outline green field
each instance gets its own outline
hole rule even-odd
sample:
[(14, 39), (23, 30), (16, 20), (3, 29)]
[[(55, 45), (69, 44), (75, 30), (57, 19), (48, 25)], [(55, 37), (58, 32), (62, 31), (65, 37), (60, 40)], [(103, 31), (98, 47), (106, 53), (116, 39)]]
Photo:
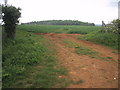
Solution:
[(79, 34), (83, 34), (85, 35), (81, 37), (81, 36), (77, 38), (80, 39), (85, 40), (100, 44), (110, 47), (114, 49), (118, 49), (118, 34), (112, 33), (104, 33), (98, 32), (102, 29), (101, 28), (100, 26), (84, 26), (70, 25), (72, 26), (68, 25), (42, 25), (29, 24), (25, 25), (19, 25), (17, 28), (17, 29), (30, 32), (37, 33), (60, 33), (75, 34), (73, 33), (77, 34), (75, 33)]
[(84, 26), (70, 25), (72, 26), (68, 25), (38, 25), (32, 24), (34, 25), (30, 24), (32, 25), (20, 25), (17, 27), (19, 30), (30, 31), (28, 32), (42, 33), (70, 33), (68, 34), (74, 33), (85, 34), (95, 31), (101, 30), (101, 27), (97, 26)]

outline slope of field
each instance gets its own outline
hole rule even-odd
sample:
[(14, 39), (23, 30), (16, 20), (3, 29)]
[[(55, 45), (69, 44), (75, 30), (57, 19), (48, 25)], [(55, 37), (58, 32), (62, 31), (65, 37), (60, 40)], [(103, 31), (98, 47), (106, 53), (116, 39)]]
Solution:
[(89, 41), (100, 44), (110, 47), (114, 49), (117, 49), (117, 51), (119, 46), (120, 48), (119, 40), (118, 42), (120, 35), (119, 34), (111, 33), (105, 33), (97, 32), (94, 32), (87, 34), (83, 36), (78, 36), (78, 39), (81, 40), (85, 40)]
[(96, 26), (79, 26), (75, 25), (77, 26), (71, 25), (72, 26), (68, 25), (34, 25), (36, 24), (31, 25), (27, 24), (29, 25), (19, 25), (18, 28), (20, 30), (29, 31), (29, 32), (44, 33), (73, 33), (86, 34), (91, 32), (100, 30), (101, 28), (102, 27)]
[(38, 88), (36, 87), (43, 88), (60, 87), (64, 87), (69, 83), (68, 80), (59, 78), (56, 78), (61, 75), (66, 75), (67, 71), (64, 68), (57, 64), (57, 60), (55, 55), (56, 53), (55, 47), (50, 41), (46, 39), (41, 36), (37, 36), (27, 32), (23, 31), (17, 31), (17, 34), (15, 40), (3, 39), (3, 53), (2, 58), (3, 56), (2, 65), (3, 65), (2, 70), (2, 82), (3, 88)]

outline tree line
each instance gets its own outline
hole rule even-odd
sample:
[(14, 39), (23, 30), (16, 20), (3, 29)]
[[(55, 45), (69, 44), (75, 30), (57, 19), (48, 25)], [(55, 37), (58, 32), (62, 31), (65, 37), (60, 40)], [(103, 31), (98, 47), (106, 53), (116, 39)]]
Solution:
[(88, 26), (95, 26), (95, 24), (93, 23), (84, 22), (76, 20), (48, 20), (44, 21), (36, 21), (25, 23), (21, 23), (24, 24), (37, 24), (50, 25), (75, 25)]

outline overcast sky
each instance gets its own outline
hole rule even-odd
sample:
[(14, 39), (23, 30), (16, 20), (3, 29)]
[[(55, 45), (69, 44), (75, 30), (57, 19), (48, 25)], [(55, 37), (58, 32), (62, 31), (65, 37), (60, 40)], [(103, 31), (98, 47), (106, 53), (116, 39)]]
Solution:
[[(114, 19), (117, 19), (118, 17), (118, 1), (120, 1), (120, 0), (8, 0), (8, 4), (11, 5), (18, 7), (20, 7), (22, 9), (21, 12), (22, 13), (20, 21), (21, 22), (39, 21), (44, 20), (77, 20), (87, 22), (92, 22), (96, 24), (101, 24), (102, 20), (106, 22), (104, 23), (108, 23)], [(3, 3), (4, 1), (5, 0), (0, 0), (0, 3)]]

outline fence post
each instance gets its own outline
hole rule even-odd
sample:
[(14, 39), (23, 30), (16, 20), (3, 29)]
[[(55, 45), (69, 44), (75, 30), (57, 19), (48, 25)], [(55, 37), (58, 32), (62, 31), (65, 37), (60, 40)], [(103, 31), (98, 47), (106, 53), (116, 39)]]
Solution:
[[(120, 20), (120, 0), (118, 3), (118, 20)], [(120, 23), (118, 23), (118, 34), (120, 34)]]
[(105, 28), (106, 26), (103, 20), (102, 22), (102, 28), (101, 32), (105, 32)]

